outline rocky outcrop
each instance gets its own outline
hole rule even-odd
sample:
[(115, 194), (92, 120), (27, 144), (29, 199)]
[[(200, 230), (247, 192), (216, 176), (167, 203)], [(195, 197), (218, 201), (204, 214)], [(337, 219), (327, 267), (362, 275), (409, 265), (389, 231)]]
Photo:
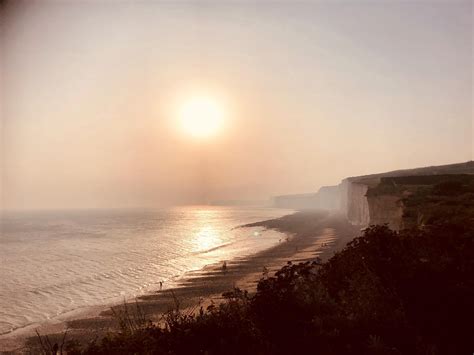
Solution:
[(382, 195), (384, 196), (368, 197), (367, 199), (370, 218), (366, 225), (380, 225), (387, 224), (391, 229), (398, 230), (402, 228), (403, 224), (403, 220), (404, 208), (402, 199), (396, 195)]
[(366, 193), (368, 188), (367, 184), (355, 182), (350, 178), (343, 180), (339, 186), (340, 188), (340, 202), (341, 210), (347, 217), (350, 223), (357, 225), (367, 225), (370, 219), (368, 201), (367, 203)]
[[(273, 203), (275, 207), (296, 209), (321, 209), (339, 211), (346, 215), (351, 224), (363, 227), (373, 224), (388, 224), (391, 228), (396, 230), (420, 224), (425, 217), (410, 210), (405, 204), (406, 199), (421, 187), (435, 184), (447, 179), (451, 176), (457, 176), (474, 174), (474, 161), (463, 163), (394, 171), (383, 173), (345, 178), (339, 185), (321, 187), (317, 193), (275, 196)], [(414, 217), (409, 214), (415, 213)]]
[(339, 186), (341, 211), (345, 214), (350, 222), (355, 225), (366, 226), (373, 224), (387, 224), (393, 229), (397, 230), (419, 224), (424, 217), (420, 215), (412, 216), (413, 212), (408, 209), (404, 201), (409, 197), (424, 187), (433, 185), (454, 178), (463, 180), (462, 176), (474, 174), (474, 162), (470, 162), (405, 170), (401, 170), (378, 174), (368, 175), (344, 179)]
[(370, 224), (387, 224), (393, 229), (398, 230), (406, 228), (421, 227), (441, 218), (443, 220), (455, 218), (463, 214), (474, 205), (474, 174), (442, 174), (440, 175), (427, 175), (388, 177), (381, 178), (380, 184), (375, 187), (369, 188), (367, 195), (370, 217)]

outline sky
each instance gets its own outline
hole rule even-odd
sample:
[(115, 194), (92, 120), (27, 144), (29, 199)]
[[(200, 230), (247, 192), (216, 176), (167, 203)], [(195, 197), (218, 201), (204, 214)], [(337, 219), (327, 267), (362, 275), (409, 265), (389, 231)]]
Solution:
[[(162, 2), (103, 1), (11, 2), (2, 8), (0, 154), (2, 209), (142, 207), (197, 204), (230, 199), (265, 199), (278, 194), (313, 192), (323, 185), (336, 185), (345, 177), (391, 170), (466, 161), (473, 157), (473, 1), (358, 1), (238, 1)], [(179, 105), (204, 92), (225, 111), (222, 127), (212, 136), (199, 140), (179, 128)]]

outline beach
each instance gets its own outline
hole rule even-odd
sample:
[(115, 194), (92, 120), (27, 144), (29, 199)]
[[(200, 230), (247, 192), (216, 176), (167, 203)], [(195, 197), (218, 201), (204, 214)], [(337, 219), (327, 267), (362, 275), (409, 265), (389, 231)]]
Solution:
[[(160, 322), (163, 313), (179, 305), (180, 309), (197, 309), (221, 301), (221, 294), (236, 287), (254, 292), (258, 281), (262, 277), (265, 269), (271, 275), (289, 261), (295, 263), (319, 259), (326, 260), (343, 247), (346, 243), (359, 234), (359, 229), (349, 224), (343, 216), (321, 211), (304, 211), (277, 218), (245, 225), (236, 228), (247, 228), (260, 227), (277, 230), (285, 235), (277, 245), (256, 254), (227, 261), (224, 268), (222, 263), (211, 264), (197, 271), (188, 272), (178, 282), (176, 287), (167, 288), (166, 283), (162, 289), (126, 301), (128, 309), (133, 310), (138, 305), (148, 319), (154, 322)], [(117, 320), (114, 314), (124, 309), (124, 301), (111, 306), (97, 306), (63, 315), (38, 327), (27, 327), (19, 332), (0, 337), (0, 350), (5, 351), (23, 351), (37, 344), (36, 330), (42, 335), (48, 335), (50, 341), (60, 343), (64, 333), (67, 329), (67, 340), (75, 339), (83, 343), (88, 342), (117, 329)]]

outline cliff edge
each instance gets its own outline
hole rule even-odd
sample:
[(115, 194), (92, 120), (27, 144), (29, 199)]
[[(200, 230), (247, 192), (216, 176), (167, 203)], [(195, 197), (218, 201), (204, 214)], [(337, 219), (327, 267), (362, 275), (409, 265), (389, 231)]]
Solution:
[(474, 200), (474, 161), (464, 163), (400, 170), (377, 174), (354, 177), (344, 179), (339, 186), (341, 202), (341, 209), (351, 223), (355, 225), (366, 226), (376, 224), (387, 224), (393, 229), (397, 230), (425, 224), (427, 218), (431, 218), (436, 208), (443, 208), (445, 213), (449, 213), (449, 204), (455, 205), (453, 199), (463, 199), (469, 202)]

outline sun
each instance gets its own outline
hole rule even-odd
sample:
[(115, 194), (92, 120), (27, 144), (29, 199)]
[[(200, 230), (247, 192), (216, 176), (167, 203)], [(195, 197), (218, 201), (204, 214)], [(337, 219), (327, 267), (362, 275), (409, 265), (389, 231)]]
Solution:
[(192, 136), (198, 138), (207, 138), (216, 135), (222, 127), (225, 117), (223, 108), (219, 101), (211, 96), (198, 95), (200, 96), (194, 96), (185, 101), (180, 105), (178, 114), (180, 123), (183, 131)]

